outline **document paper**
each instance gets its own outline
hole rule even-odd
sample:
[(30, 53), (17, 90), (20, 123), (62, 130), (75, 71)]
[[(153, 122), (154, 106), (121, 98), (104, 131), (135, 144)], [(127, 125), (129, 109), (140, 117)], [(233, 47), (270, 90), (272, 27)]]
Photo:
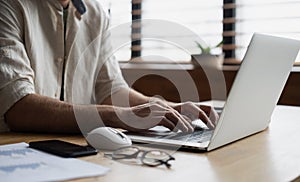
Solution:
[(98, 176), (106, 174), (109, 170), (108, 168), (95, 164), (84, 161), (78, 159), (70, 158), (64, 158), (45, 153), (40, 151), (29, 148), (27, 143), (19, 143), (15, 144), (5, 145), (0, 146), (0, 181), (12, 181), (16, 182), (20, 181), (24, 182), (28, 181), (32, 182), (37, 181), (59, 181), (87, 177)]

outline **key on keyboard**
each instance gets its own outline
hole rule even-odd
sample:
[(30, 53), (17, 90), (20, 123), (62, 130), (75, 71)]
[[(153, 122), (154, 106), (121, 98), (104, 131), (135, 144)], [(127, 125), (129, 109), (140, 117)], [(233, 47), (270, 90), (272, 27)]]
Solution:
[(209, 141), (211, 136), (212, 136), (213, 132), (213, 130), (209, 130), (208, 129), (204, 130), (197, 130), (192, 133), (179, 133), (174, 136), (168, 137), (166, 138), (171, 139), (183, 141), (193, 142), (200, 143), (204, 142)]

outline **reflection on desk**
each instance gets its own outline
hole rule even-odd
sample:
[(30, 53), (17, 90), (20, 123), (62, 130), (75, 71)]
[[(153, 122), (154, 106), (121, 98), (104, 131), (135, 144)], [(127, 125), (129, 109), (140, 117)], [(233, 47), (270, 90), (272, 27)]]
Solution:
[[(80, 159), (104, 165), (111, 168), (111, 172), (103, 177), (81, 179), (75, 181), (93, 181), (97, 180), (106, 182), (121, 181), (153, 181), (157, 182), (176, 181), (186, 181), (187, 179), (195, 181), (276, 181), (290, 181), (296, 179), (300, 174), (300, 146), (298, 140), (300, 137), (300, 107), (277, 106), (274, 112), (270, 126), (267, 130), (208, 153), (195, 153), (178, 151), (173, 154), (176, 159), (172, 164), (172, 168), (168, 169), (164, 167), (153, 168), (144, 166), (132, 165), (125, 164), (105, 158), (102, 152), (94, 156), (84, 157)], [(22, 134), (18, 133), (4, 133), (0, 135), (0, 144), (4, 144), (20, 142), (26, 142), (45, 139), (59, 139), (83, 145), (87, 143), (81, 136), (55, 135)]]

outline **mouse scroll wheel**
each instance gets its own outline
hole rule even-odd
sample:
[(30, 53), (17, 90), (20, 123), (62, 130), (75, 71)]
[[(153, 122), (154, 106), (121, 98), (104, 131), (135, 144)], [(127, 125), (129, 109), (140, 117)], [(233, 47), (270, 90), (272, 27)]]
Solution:
[(115, 130), (111, 128), (108, 128), (108, 129), (118, 135), (123, 139), (125, 139), (125, 137), (121, 134), (123, 133), (120, 133)]
[(125, 138), (121, 133), (117, 133), (120, 137), (124, 139)]

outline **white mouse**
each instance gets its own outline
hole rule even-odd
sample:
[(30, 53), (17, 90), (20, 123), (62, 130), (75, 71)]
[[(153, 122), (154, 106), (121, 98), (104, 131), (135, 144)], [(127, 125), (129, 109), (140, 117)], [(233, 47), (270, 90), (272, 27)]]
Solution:
[(133, 144), (132, 143), (131, 139), (120, 131), (113, 128), (107, 127), (100, 127), (98, 128), (97, 128), (88, 133), (86, 139), (89, 144), (90, 145), (97, 149), (104, 150), (115, 150), (122, 147), (130, 146)]

